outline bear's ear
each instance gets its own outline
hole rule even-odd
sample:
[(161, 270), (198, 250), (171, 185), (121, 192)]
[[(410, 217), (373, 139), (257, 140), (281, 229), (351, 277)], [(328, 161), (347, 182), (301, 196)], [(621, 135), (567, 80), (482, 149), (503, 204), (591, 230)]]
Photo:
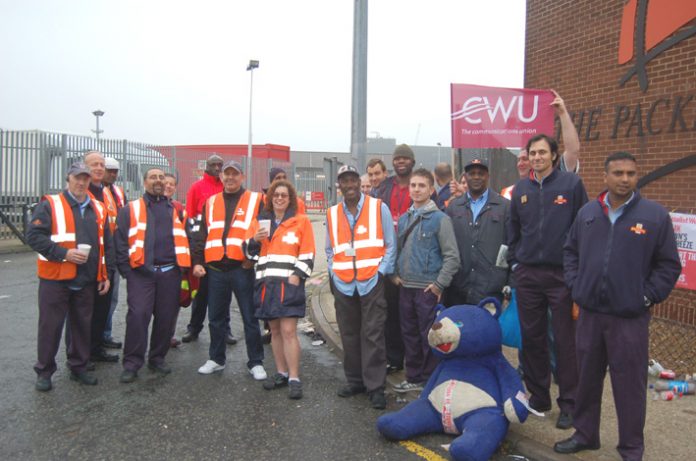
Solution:
[(498, 319), (501, 314), (501, 306), (500, 302), (497, 298), (491, 297), (487, 297), (482, 300), (477, 306), (485, 310), (491, 314), (494, 318)]
[(446, 307), (442, 304), (437, 304), (435, 308), (435, 317), (437, 317), (440, 313), (446, 309)]

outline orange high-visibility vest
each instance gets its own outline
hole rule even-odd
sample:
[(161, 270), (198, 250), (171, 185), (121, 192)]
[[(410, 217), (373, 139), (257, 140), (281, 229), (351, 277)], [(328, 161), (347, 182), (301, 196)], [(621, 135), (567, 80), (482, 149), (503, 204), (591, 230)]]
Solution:
[(509, 200), (511, 200), (512, 196), (512, 193), (514, 189), (515, 185), (511, 185), (511, 186), (506, 187), (501, 191), (501, 195)]
[(125, 195), (122, 188), (118, 186), (114, 183), (112, 186), (118, 208), (122, 208), (126, 205), (125, 200)]
[[(297, 270), (304, 274), (304, 278), (308, 278), (311, 274), (313, 266), (315, 247), (314, 236), (311, 223), (308, 217), (303, 214), (298, 214), (282, 222), (275, 231), (272, 238), (263, 240), (261, 244), (261, 248), (258, 256), (246, 255), (250, 259), (256, 260), (256, 279), (260, 280), (266, 277), (277, 277), (287, 279)], [(248, 243), (259, 229), (258, 219), (254, 219), (246, 235)]]
[[(116, 200), (113, 196), (108, 186), (104, 185), (102, 189), (103, 193), (103, 202), (101, 202), (105, 209), (107, 214), (109, 226), (112, 236), (115, 232), (116, 226), (116, 218), (118, 213), (118, 209)], [(88, 191), (88, 195), (90, 196), (90, 199), (96, 202), (100, 202), (96, 198), (92, 193)]]
[[(145, 265), (145, 254), (144, 250), (145, 234), (147, 226), (147, 213), (145, 200), (141, 197), (140, 199), (129, 202), (130, 214), (130, 226), (128, 235), (129, 243), (129, 258), (131, 267), (136, 268)], [(187, 268), (191, 266), (190, 254), (188, 241), (184, 227), (175, 209), (172, 209), (172, 229), (177, 265), (180, 267)]]
[(382, 201), (365, 195), (365, 200), (352, 232), (345, 214), (343, 201), (327, 210), (327, 221), (329, 237), (333, 251), (332, 271), (344, 282), (348, 283), (354, 280), (365, 281), (374, 277), (386, 252), (384, 247), (381, 206)]
[(226, 238), (224, 248), (222, 239), (225, 223), (225, 206), (223, 193), (215, 194), (208, 199), (205, 206), (206, 212), (207, 236), (204, 253), (205, 263), (223, 260), (225, 255), (230, 259), (241, 261), (246, 260), (242, 248), (242, 244), (253, 220), (257, 216), (259, 204), (262, 200), (262, 194), (245, 190), (238, 202), (236, 210), (233, 215)]
[[(63, 193), (54, 195), (48, 195), (44, 197), (49, 203), (51, 208), (52, 223), (51, 240), (66, 249), (73, 249), (77, 248), (74, 216), (70, 205)], [(77, 275), (77, 265), (67, 261), (58, 262), (50, 260), (39, 254), (37, 261), (37, 270), (39, 278), (50, 280), (73, 280)], [(97, 217), (97, 222), (99, 249), (99, 255), (97, 271), (97, 281), (105, 281), (107, 276), (104, 247), (104, 229), (107, 223), (105, 210), (102, 204), (95, 200), (91, 201)]]

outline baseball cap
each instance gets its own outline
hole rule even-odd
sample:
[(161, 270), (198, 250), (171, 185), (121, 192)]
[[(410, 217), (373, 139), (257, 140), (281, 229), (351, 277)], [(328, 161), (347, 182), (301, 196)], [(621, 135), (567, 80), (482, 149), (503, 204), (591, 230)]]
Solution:
[(216, 154), (213, 154), (209, 156), (206, 162), (209, 163), (223, 163), (223, 161), (222, 157)]
[(355, 167), (351, 165), (342, 165), (338, 170), (337, 175), (337, 179), (341, 177), (342, 175), (350, 173), (354, 174), (359, 177), (360, 175)]
[(105, 169), (114, 170), (120, 170), (120, 166), (118, 161), (115, 159), (111, 157), (106, 157), (105, 160)]
[(240, 173), (243, 173), (242, 167), (240, 163), (234, 160), (228, 160), (223, 166), (221, 171), (224, 171), (228, 169), (228, 168), (232, 168), (236, 170)]
[(92, 175), (91, 174), (90, 169), (82, 162), (76, 162), (72, 164), (68, 170), (67, 174), (69, 175), (76, 176), (82, 174)]
[(481, 167), (487, 170), (488, 172), (488, 164), (486, 160), (481, 158), (473, 158), (465, 165), (464, 170), (464, 171), (468, 171), (471, 167), (477, 166)]

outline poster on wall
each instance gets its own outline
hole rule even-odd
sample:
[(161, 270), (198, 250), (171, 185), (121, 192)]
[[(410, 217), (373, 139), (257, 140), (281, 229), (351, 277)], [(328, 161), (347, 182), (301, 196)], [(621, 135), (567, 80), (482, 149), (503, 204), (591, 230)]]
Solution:
[(457, 148), (521, 148), (525, 146), (528, 139), (538, 134), (543, 133), (553, 136), (554, 130), (554, 109), (551, 105), (554, 99), (553, 92), (546, 90), (501, 88), (463, 84), (451, 84), (451, 113), (452, 147)]
[(682, 272), (676, 284), (676, 288), (696, 290), (696, 215), (683, 214), (677, 213), (670, 213), (673, 224), (677, 245), (682, 266)]

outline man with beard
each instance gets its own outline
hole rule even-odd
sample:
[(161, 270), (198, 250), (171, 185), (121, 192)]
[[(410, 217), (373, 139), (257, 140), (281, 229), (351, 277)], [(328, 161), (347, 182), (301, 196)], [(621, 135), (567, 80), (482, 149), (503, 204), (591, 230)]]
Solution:
[(452, 200), (446, 210), (447, 215), (451, 217), (459, 251), (461, 266), (450, 285), (445, 291), (445, 302), (447, 306), (463, 304), (477, 304), (486, 297), (493, 296), (502, 301), (502, 289), (507, 285), (509, 272), (506, 261), (498, 264), (502, 246), (504, 254), (507, 237), (507, 226), (510, 215), (510, 202), (489, 188), (489, 172), (487, 163), (484, 159), (474, 158), (464, 168), (466, 181), (468, 190), (465, 194)]
[[(206, 167), (203, 178), (191, 185), (187, 194), (186, 207), (186, 212), (191, 222), (191, 230), (193, 234), (198, 233), (202, 217), (202, 208), (209, 197), (222, 192), (223, 186), (220, 177), (223, 160), (220, 156), (213, 154), (206, 160)], [(182, 337), (182, 342), (187, 343), (197, 340), (204, 323), (208, 307), (208, 275), (201, 277), (198, 292), (192, 303), (190, 321), (187, 327), (187, 331)], [(231, 334), (229, 309), (226, 315), (227, 333), (224, 341), (229, 345), (233, 345), (238, 342)]]
[[(373, 192), (373, 197), (379, 198), (389, 208), (395, 232), (397, 227), (399, 218), (408, 211), (412, 203), (409, 193), (409, 182), (415, 163), (415, 156), (412, 149), (407, 144), (401, 144), (394, 149), (392, 163), (395, 175), (387, 178)], [(389, 374), (403, 369), (404, 351), (404, 346), (401, 334), (399, 312), (399, 288), (388, 278), (385, 282), (384, 292), (387, 303), (387, 318), (385, 324), (385, 335), (387, 358), (387, 368)]]
[(165, 375), (172, 371), (165, 363), (165, 357), (170, 347), (170, 341), (174, 331), (174, 324), (179, 308), (179, 290), (182, 270), (190, 267), (189, 245), (184, 225), (174, 207), (164, 194), (165, 173), (160, 168), (149, 168), (144, 175), (145, 194), (139, 199), (133, 201), (119, 212), (115, 240), (117, 262), (120, 272), (127, 279), (128, 295), (128, 309), (124, 350), (123, 367), (120, 382), (131, 383), (136, 379), (138, 371), (144, 363), (150, 319), (154, 317), (148, 355), (148, 368), (153, 371)]
[(395, 235), (390, 211), (382, 201), (360, 193), (360, 177), (356, 168), (350, 165), (344, 165), (338, 170), (337, 181), (343, 197), (340, 203), (327, 210), (327, 233), (325, 250), (327, 256), (332, 291), (335, 300), (336, 316), (344, 349), (344, 368), (347, 384), (338, 390), (338, 396), (344, 398), (367, 392), (373, 409), (383, 409), (387, 406), (384, 391), (386, 376), (386, 358), (384, 336), (384, 325), (386, 314), (384, 287), (386, 276), (393, 272), (396, 253)]

